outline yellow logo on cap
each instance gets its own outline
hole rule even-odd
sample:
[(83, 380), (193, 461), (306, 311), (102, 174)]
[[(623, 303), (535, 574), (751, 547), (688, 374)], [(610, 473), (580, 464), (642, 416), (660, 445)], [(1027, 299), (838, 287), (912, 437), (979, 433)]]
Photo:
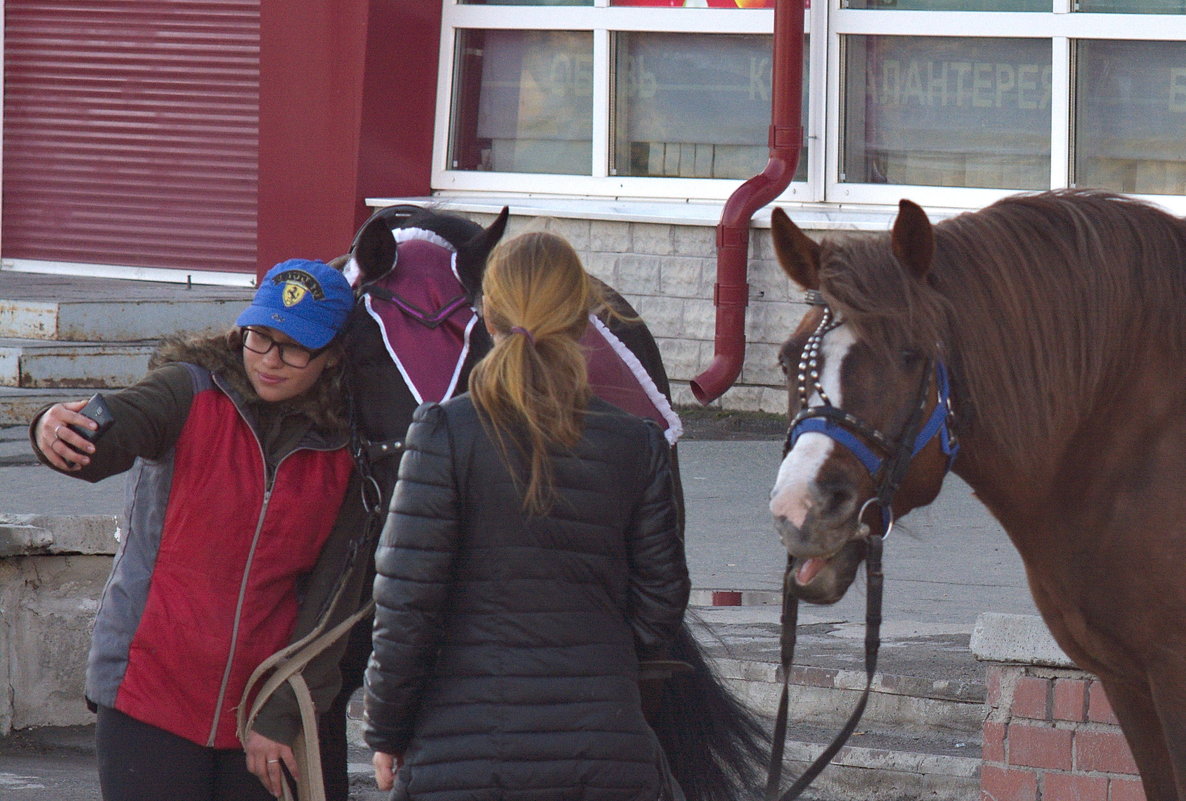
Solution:
[(324, 297), (324, 291), (320, 283), (310, 274), (304, 270), (295, 269), (285, 271), (271, 278), (273, 285), (283, 284), (282, 295), (282, 300), (285, 307), (290, 307), (299, 303), (307, 294), (312, 294), (314, 300), (321, 301)]
[(290, 281), (286, 283), (282, 292), (283, 303), (285, 307), (290, 307), (299, 303), (305, 296), (308, 292), (308, 289), (300, 283)]

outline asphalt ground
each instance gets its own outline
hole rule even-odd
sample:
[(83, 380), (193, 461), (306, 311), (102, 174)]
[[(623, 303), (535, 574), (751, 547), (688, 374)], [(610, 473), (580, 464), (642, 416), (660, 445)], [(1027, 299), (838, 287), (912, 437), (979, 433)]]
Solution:
[[(738, 658), (777, 661), (778, 597), (785, 557), (768, 517), (768, 493), (778, 466), (784, 422), (776, 417), (695, 410), (684, 415), (687, 434), (678, 448), (687, 507), (686, 551), (693, 582), (695, 613), (707, 628), (718, 652)], [(952, 476), (935, 503), (900, 520), (885, 547), (885, 605), (880, 669), (889, 674), (982, 680), (983, 670), (967, 651), (968, 640), (979, 613), (1037, 614), (1027, 590), (1021, 562), (1001, 529), (958, 478)], [(0, 798), (20, 801), (99, 800), (90, 728), (84, 727), (25, 731), (0, 739)], [(35, 465), (24, 427), (0, 428), (0, 515), (27, 514), (68, 515), (121, 513), (124, 486), (118, 477), (91, 486)], [(797, 664), (860, 670), (865, 598), (860, 577), (846, 598), (832, 607), (801, 607)], [(359, 780), (352, 799), (366, 801), (382, 797), (365, 786), (365, 752), (355, 749)], [(721, 591), (741, 591), (746, 606), (708, 606)]]

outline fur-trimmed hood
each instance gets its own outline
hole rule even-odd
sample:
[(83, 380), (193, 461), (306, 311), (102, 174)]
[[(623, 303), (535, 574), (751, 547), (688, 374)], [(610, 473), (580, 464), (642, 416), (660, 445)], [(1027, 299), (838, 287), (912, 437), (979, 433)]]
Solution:
[[(244, 364), (238, 330), (233, 329), (223, 334), (201, 337), (169, 336), (163, 339), (149, 360), (149, 368), (153, 369), (171, 363), (185, 362), (195, 364), (219, 375), (251, 407), (269, 406), (257, 394), (249, 381)], [(279, 405), (285, 409), (301, 413), (307, 416), (316, 428), (326, 433), (342, 433), (348, 429), (341, 375), (341, 358), (336, 365), (327, 368), (313, 388), (305, 394)]]

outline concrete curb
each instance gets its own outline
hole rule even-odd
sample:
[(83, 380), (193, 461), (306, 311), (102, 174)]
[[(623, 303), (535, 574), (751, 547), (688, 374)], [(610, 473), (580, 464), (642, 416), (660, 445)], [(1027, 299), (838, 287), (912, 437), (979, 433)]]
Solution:
[(980, 661), (1009, 663), (1066, 668), (1077, 667), (1056, 643), (1042, 619), (1036, 616), (993, 613), (983, 613), (978, 618), (971, 637), (970, 647), (974, 656)]
[(111, 555), (115, 553), (119, 535), (118, 517), (113, 515), (59, 516), (25, 515), (0, 515), (0, 558), (17, 556), (74, 554)]

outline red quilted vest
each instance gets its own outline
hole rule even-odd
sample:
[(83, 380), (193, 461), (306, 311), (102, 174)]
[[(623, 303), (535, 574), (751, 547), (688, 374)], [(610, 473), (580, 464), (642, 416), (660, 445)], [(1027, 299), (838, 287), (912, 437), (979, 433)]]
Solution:
[(144, 612), (131, 643), (128, 666), (116, 700), (118, 710), (202, 745), (223, 748), (241, 747), (235, 731), (235, 711), (250, 673), (268, 656), (289, 643), (298, 609), (297, 580), (313, 568), (334, 524), (353, 465), (345, 447), (330, 451), (298, 449), (280, 463), (271, 490), (266, 492), (264, 460), (258, 440), (226, 395), (216, 389), (198, 393), (175, 449), (174, 472), (159, 551)]

